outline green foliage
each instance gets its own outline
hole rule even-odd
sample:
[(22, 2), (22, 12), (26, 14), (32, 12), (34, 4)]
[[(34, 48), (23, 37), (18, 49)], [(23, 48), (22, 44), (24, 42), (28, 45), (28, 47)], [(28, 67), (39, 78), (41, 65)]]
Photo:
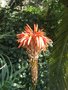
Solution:
[(31, 6), (27, 6), (26, 11), (29, 12), (30, 12), (34, 14), (42, 14), (42, 10), (38, 7)]
[[(19, 0), (15, 0), (15, 4), (14, 2), (13, 5), (5, 8), (0, 8), (0, 90), (32, 90), (31, 77), (29, 64), (28, 59), (29, 59), (27, 54), (25, 50), (21, 48), (19, 49), (16, 47), (18, 46), (16, 40), (16, 34), (22, 32), (24, 29), (25, 24), (28, 23), (33, 29), (33, 25), (34, 23), (38, 23), (39, 24), (39, 28), (43, 28), (44, 30), (51, 39), (52, 37), (52, 39), (54, 43), (53, 50), (49, 46), (49, 48), (46, 53), (44, 53), (42, 52), (39, 56), (39, 74), (38, 83), (36, 89), (37, 90), (68, 90), (68, 52), (68, 31), (67, 27), (68, 23), (68, 11), (67, 4), (64, 3), (63, 0), (57, 1), (59, 0), (44, 0), (42, 1), (40, 0), (39, 3), (41, 2), (42, 3), (43, 1), (43, 7), (44, 8), (40, 9), (40, 6), (37, 1), (36, 5), (28, 3), (25, 10), (22, 10), (22, 0), (18, 1)], [(59, 3), (63, 1), (64, 5), (61, 3)], [(38, 4), (39, 6), (37, 6)], [(50, 55), (51, 53), (51, 57)]]

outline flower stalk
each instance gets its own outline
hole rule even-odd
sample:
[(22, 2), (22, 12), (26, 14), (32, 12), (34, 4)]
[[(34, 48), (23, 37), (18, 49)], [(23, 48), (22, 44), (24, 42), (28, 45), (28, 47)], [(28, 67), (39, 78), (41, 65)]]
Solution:
[(31, 74), (32, 78), (31, 76), (32, 80), (32, 84), (35, 86), (36, 86), (38, 77), (38, 60), (32, 59), (29, 61), (31, 70)]
[(39, 55), (41, 52), (42, 51), (46, 51), (49, 45), (51, 45), (53, 43), (52, 40), (47, 37), (46, 36), (42, 30), (38, 29), (38, 25), (34, 24), (34, 30), (32, 30), (30, 26), (27, 24), (25, 27), (25, 31), (20, 34), (17, 34), (18, 41), (17, 39), (17, 41), (19, 44), (18, 48), (22, 47), (25, 48), (26, 48), (28, 55), (30, 59), (29, 60), (29, 64), (31, 69), (31, 73), (33, 86), (36, 86), (38, 77), (38, 59)]

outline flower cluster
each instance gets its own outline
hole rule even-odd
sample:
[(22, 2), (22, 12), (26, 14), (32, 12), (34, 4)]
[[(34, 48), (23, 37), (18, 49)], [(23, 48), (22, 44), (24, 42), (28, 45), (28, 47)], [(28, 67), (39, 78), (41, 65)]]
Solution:
[(52, 43), (52, 40), (45, 36), (44, 32), (42, 30), (38, 29), (38, 25), (34, 24), (34, 30), (32, 30), (30, 26), (27, 24), (25, 27), (25, 31), (20, 34), (17, 34), (17, 38), (18, 38), (17, 42), (20, 43), (18, 47), (19, 49), (21, 47), (26, 48), (29, 53), (29, 54), (34, 55), (34, 56), (42, 51), (46, 51), (47, 47)]

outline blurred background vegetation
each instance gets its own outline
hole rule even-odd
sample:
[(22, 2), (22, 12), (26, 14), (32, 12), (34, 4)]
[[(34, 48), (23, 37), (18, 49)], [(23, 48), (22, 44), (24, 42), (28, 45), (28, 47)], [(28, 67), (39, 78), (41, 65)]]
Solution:
[(25, 26), (27, 22), (33, 29), (33, 24), (36, 23), (39, 25), (39, 28), (43, 28), (44, 32), (46, 32), (49, 37), (53, 40), (53, 48), (49, 47), (49, 49), (44, 53), (42, 52), (39, 56), (39, 74), (38, 83), (36, 89), (37, 90), (68, 90), (68, 0), (0, 0), (0, 90), (32, 90), (31, 79), (30, 69), (28, 63), (28, 58), (27, 54), (24, 49), (20, 48), (21, 49), (16, 48), (18, 47), (16, 40), (16, 34), (21, 32), (24, 30), (24, 26)]

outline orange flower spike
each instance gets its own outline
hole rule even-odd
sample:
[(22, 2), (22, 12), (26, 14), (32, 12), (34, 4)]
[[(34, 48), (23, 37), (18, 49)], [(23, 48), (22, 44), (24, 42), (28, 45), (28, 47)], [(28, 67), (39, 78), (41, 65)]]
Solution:
[[(38, 32), (38, 25), (34, 24), (34, 32), (28, 24), (26, 24), (25, 28), (25, 32), (20, 33), (22, 34), (17, 34), (18, 41), (17, 39), (18, 43), (20, 43), (19, 48), (22, 46), (23, 48), (25, 45), (27, 49), (28, 47), (27, 46), (29, 46), (30, 44), (30, 46), (33, 45), (32, 48), (32, 50), (36, 48), (37, 49), (37, 47), (40, 51), (42, 49), (43, 50), (45, 46), (46, 48), (46, 45), (49, 45), (52, 41), (52, 40), (45, 36), (44, 37), (44, 32), (40, 30)], [(35, 48), (33, 48), (34, 46)], [(32, 43), (33, 44), (31, 44), (31, 43)], [(24, 44), (24, 45), (23, 46), (23, 44)]]
[(42, 51), (46, 51), (48, 46), (53, 43), (52, 40), (45, 36), (43, 31), (42, 30), (38, 30), (38, 25), (34, 24), (34, 32), (28, 24), (26, 24), (25, 29), (25, 31), (20, 34), (17, 34), (18, 41), (17, 39), (18, 43), (20, 43), (18, 47), (19, 49), (21, 47), (26, 48), (26, 49), (28, 53), (29, 58), (30, 58), (29, 62), (30, 62), (31, 69), (32, 81), (33, 85), (36, 85), (38, 76), (38, 57), (40, 52)]

